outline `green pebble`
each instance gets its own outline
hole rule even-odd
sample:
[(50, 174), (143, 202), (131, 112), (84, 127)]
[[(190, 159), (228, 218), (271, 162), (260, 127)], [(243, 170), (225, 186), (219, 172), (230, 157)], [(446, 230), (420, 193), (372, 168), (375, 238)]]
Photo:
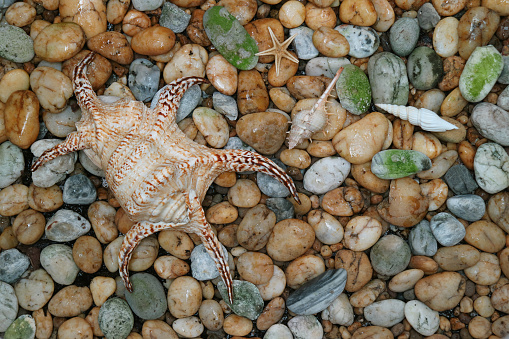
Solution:
[(483, 47), (477, 47), (471, 55), (467, 62), (463, 71), (460, 77), (459, 84), (460, 91), (464, 99), (470, 102), (478, 102), (482, 100), (488, 95), (502, 72), (504, 65), (502, 56), (495, 47), (490, 45)]
[(382, 179), (395, 179), (405, 177), (431, 168), (431, 159), (422, 153), (417, 151), (392, 149), (379, 152), (372, 157), (371, 170), (373, 174)]
[(111, 298), (104, 303), (101, 307), (98, 316), (98, 321), (100, 329), (108, 339), (125, 339), (130, 333), (134, 325), (134, 316), (128, 304), (125, 300), (118, 298)]
[(336, 90), (342, 106), (347, 110), (353, 114), (359, 115), (367, 112), (370, 107), (371, 101), (371, 87), (367, 76), (359, 67), (350, 64), (342, 67), (344, 68), (336, 84)]
[(443, 65), (441, 57), (432, 49), (428, 47), (422, 46), (416, 48), (410, 55), (407, 62), (408, 77), (415, 89), (422, 90), (428, 90), (436, 87), (443, 76)]
[(35, 334), (36, 328), (35, 321), (31, 315), (22, 315), (15, 320), (7, 329), (4, 335), (3, 339), (31, 339), (35, 338)]
[(223, 299), (235, 314), (245, 317), (251, 320), (255, 320), (262, 313), (264, 306), (264, 302), (257, 287), (253, 284), (247, 281), (233, 280), (233, 286), (234, 296), (233, 305), (229, 303), (226, 287), (223, 281), (220, 281), (217, 286), (220, 293)]
[(248, 33), (236, 18), (227, 11), (227, 9), (221, 6), (214, 6), (207, 10), (203, 17), (203, 23), (206, 34), (214, 46), (226, 60), (239, 69), (244, 70), (251, 70), (257, 63), (259, 58), (255, 54), (259, 52), (256, 42)]
[(409, 89), (409, 85), (406, 65), (399, 57), (389, 52), (382, 52), (371, 56), (368, 65), (368, 74), (372, 92), (373, 102), (376, 104), (385, 104), (406, 105), (408, 101)]
[(10, 25), (0, 26), (0, 57), (18, 63), (22, 63), (27, 62), (33, 59), (34, 55), (33, 41), (31, 37), (27, 35), (25, 31), (18, 27)]
[(163, 286), (157, 278), (150, 274), (146, 273), (136, 273), (131, 278), (131, 282), (133, 286), (133, 292), (126, 291), (125, 296), (126, 300), (134, 313), (139, 317), (143, 319), (157, 319), (163, 315), (168, 308), (166, 296)]

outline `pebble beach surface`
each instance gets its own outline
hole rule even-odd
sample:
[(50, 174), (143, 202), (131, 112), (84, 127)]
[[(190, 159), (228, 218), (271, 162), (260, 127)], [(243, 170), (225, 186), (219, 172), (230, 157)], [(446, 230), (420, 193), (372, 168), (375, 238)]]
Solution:
[[(509, 338), (509, 86), (509, 2), (500, 0), (168, 0), (30, 0), (24, 1), (0, 0), (0, 337), (6, 339), (137, 338), (233, 338), (294, 339), (429, 338), (434, 339)], [(206, 217), (223, 245), (234, 278), (235, 300), (229, 303), (225, 284), (197, 236), (169, 229), (143, 239), (129, 264), (134, 291), (128, 292), (118, 274), (118, 253), (125, 235), (133, 224), (109, 190), (102, 169), (95, 165), (93, 152), (82, 151), (58, 157), (32, 173), (29, 169), (35, 159), (75, 130), (82, 113), (74, 98), (71, 79), (74, 66), (92, 50), (97, 53), (86, 74), (102, 101), (136, 100), (154, 108), (162, 86), (183, 76), (205, 77), (211, 83), (190, 88), (183, 97), (177, 115), (178, 125), (188, 138), (207, 147), (256, 151), (270, 158), (293, 178), (302, 204), (295, 203), (286, 187), (264, 173), (223, 173), (213, 183), (203, 201)], [(311, 109), (342, 66), (343, 70), (326, 104), (327, 124), (290, 150), (286, 135), (299, 113)], [(424, 107), (457, 128), (437, 133), (377, 108), (377, 104), (401, 105), (411, 114)], [(273, 48), (273, 39), (292, 42), (280, 61), (269, 53), (256, 54)]]

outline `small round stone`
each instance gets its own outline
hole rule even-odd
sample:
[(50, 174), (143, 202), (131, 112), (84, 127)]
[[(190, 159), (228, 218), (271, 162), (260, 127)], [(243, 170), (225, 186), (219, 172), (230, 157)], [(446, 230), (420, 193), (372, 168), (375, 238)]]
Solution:
[(132, 312), (129, 307), (128, 303), (122, 299), (118, 298), (113, 298), (106, 301), (101, 307), (98, 318), (99, 327), (106, 337), (111, 338), (126, 338), (132, 330), (134, 323), (134, 317)]
[(46, 247), (41, 251), (40, 258), (41, 265), (51, 276), (55, 282), (64, 285), (69, 285), (73, 283), (77, 276), (79, 269), (73, 259), (72, 250), (69, 246), (61, 244), (54, 244)]
[(0, 146), (0, 188), (4, 188), (10, 185), (16, 181), (20, 177), (25, 165), (24, 158), (21, 149), (17, 146), (8, 141), (4, 141)]
[(436, 239), (441, 245), (446, 246), (452, 246), (457, 244), (464, 238), (466, 233), (465, 228), (461, 222), (460, 222), (449, 213), (442, 212), (437, 214), (431, 219), (430, 223), (430, 227)]
[(303, 316), (297, 316), (293, 318), (288, 321), (288, 326), (295, 338), (320, 339), (322, 338), (323, 334), (323, 327), (314, 315), (305, 315)]
[(0, 252), (0, 281), (2, 281), (10, 284), (16, 282), (23, 274), (27, 270), (30, 265), (30, 261), (28, 257), (20, 252), (18, 249), (13, 248)]
[(7, 329), (4, 334), (4, 339), (16, 339), (20, 338), (27, 339), (31, 339), (35, 338), (36, 325), (35, 321), (31, 315), (24, 314), (17, 318)]
[(31, 311), (35, 311), (41, 309), (49, 301), (53, 294), (54, 290), (54, 283), (49, 274), (43, 269), (39, 269), (31, 272), (27, 271), (14, 286), (19, 305), (26, 310)]
[(89, 232), (91, 228), (90, 222), (79, 214), (73, 211), (65, 209), (60, 209), (46, 222), (45, 233), (47, 238), (54, 241), (63, 242), (72, 241)]
[(427, 220), (423, 220), (410, 229), (410, 233), (408, 239), (409, 245), (411, 250), (414, 255), (418, 255), (433, 256), (437, 251), (438, 246), (437, 241), (434, 236)]
[(379, 240), (371, 249), (370, 256), (372, 266), (374, 270), (380, 274), (391, 276), (401, 272), (409, 265), (411, 254), (410, 249), (407, 243), (401, 238), (395, 235), (386, 235)]
[(162, 316), (168, 307), (165, 293), (162, 285), (157, 278), (150, 274), (146, 273), (137, 273), (130, 278), (133, 285), (133, 293), (126, 291), (125, 296), (126, 300), (133, 311), (136, 315), (143, 319), (156, 319)]
[(222, 298), (235, 314), (249, 319), (254, 320), (260, 315), (264, 307), (264, 302), (257, 287), (252, 283), (245, 281), (233, 280), (233, 293), (234, 295), (233, 304), (230, 304), (228, 300), (228, 294), (224, 283), (221, 279), (217, 286)]
[(89, 178), (82, 174), (78, 174), (72, 176), (67, 179), (64, 185), (63, 194), (63, 199), (64, 203), (71, 204), (75, 204), (86, 205), (90, 204), (96, 200), (97, 194), (96, 190)]
[(446, 203), (449, 210), (458, 217), (465, 220), (470, 221), (475, 221), (480, 220), (486, 211), (486, 207), (484, 201), (480, 196), (476, 195), (458, 195), (447, 199)]
[[(201, 281), (206, 280), (210, 280), (219, 277), (219, 272), (213, 260), (205, 248), (204, 244), (200, 244), (193, 249), (191, 253), (191, 269), (193, 278)], [(226, 259), (228, 257), (228, 253), (225, 247), (222, 245), (223, 252)]]
[(422, 335), (428, 336), (434, 334), (438, 330), (440, 322), (438, 312), (434, 311), (427, 306), (423, 303), (416, 300), (412, 300), (407, 303), (404, 308), (405, 317), (415, 330)]

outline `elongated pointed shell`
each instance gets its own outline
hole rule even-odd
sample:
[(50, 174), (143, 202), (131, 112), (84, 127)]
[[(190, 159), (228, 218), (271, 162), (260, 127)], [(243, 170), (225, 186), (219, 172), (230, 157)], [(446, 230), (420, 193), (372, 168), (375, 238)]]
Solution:
[(411, 124), (419, 126), (423, 129), (427, 131), (434, 132), (443, 132), (448, 130), (457, 129), (457, 127), (450, 123), (440, 118), (437, 114), (430, 110), (424, 108), (418, 109), (414, 107), (410, 107), (388, 104), (376, 104), (376, 106), (391, 114), (392, 114), (402, 119), (410, 122)]

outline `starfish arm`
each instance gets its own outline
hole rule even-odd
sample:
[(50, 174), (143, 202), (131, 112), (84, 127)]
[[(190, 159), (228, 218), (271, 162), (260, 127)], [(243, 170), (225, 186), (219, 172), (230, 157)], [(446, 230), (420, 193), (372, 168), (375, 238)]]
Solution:
[(67, 137), (65, 141), (44, 152), (33, 164), (31, 168), (31, 172), (36, 170), (45, 163), (56, 158), (56, 157), (77, 151), (84, 149), (88, 147), (87, 139), (83, 133), (79, 132), (71, 132)]
[(73, 74), (73, 82), (74, 92), (78, 103), (81, 108), (85, 108), (82, 111), (82, 121), (88, 119), (88, 113), (94, 114), (94, 112), (98, 112), (100, 109), (101, 103), (94, 91), (91, 84), (86, 75), (87, 67), (92, 61), (95, 56), (95, 52), (91, 52), (80, 61), (74, 69)]
[(292, 180), (287, 173), (286, 173), (272, 161), (265, 157), (255, 152), (240, 150), (228, 149), (230, 150), (218, 150), (214, 155), (218, 164), (221, 164), (223, 171), (234, 171), (238, 172), (249, 171), (257, 171), (268, 175), (276, 179), (288, 188), (295, 200), (300, 203), (296, 188)]

